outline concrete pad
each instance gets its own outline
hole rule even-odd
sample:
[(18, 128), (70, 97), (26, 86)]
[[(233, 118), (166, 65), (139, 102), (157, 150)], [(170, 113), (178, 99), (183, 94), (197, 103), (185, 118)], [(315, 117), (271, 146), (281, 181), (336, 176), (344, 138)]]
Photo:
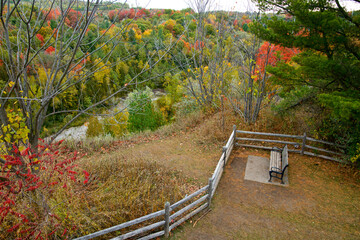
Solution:
[(285, 184), (281, 184), (281, 180), (274, 178), (272, 178), (272, 182), (268, 182), (269, 178), (269, 168), (270, 162), (268, 158), (256, 156), (249, 155), (248, 158), (246, 166), (245, 175), (245, 180), (255, 181), (257, 182), (281, 186), (285, 186), (285, 187), (289, 186), (288, 173), (288, 168), (286, 169), (283, 180)]

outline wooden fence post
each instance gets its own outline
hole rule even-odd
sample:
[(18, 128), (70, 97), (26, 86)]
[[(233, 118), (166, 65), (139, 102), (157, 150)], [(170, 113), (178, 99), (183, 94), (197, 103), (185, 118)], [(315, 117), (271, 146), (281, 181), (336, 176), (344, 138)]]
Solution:
[(225, 146), (223, 146), (224, 159), (224, 163), (223, 168), (225, 168), (226, 160), (227, 156), (227, 152), (226, 154), (228, 148)]
[(303, 136), (303, 140), (302, 144), (301, 155), (304, 155), (305, 148), (306, 142), (306, 131)]
[(165, 238), (168, 238), (169, 236), (169, 232), (170, 216), (170, 204), (171, 203), (167, 202), (165, 204), (165, 221), (164, 232)]
[(209, 187), (208, 192), (208, 207), (210, 208), (212, 196), (213, 184), (213, 179), (211, 178), (209, 178), (209, 182), (208, 183)]
[(233, 125), (234, 137), (233, 145), (235, 145), (236, 141), (235, 143), (236, 139), (236, 125)]

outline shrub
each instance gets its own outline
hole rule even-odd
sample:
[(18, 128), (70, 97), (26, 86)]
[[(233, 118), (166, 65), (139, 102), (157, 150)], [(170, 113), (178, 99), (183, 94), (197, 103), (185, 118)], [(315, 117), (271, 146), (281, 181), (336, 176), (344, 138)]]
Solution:
[(125, 135), (127, 131), (127, 127), (129, 115), (128, 112), (124, 111), (126, 112), (120, 112), (114, 116), (113, 117), (105, 118), (104, 121), (104, 128), (105, 134), (109, 134), (113, 137), (120, 137)]
[(191, 113), (198, 111), (200, 108), (196, 101), (193, 99), (188, 98), (184, 98), (183, 100), (176, 105), (177, 112), (177, 116), (182, 117), (183, 117)]
[(164, 122), (163, 118), (161, 113), (155, 110), (154, 106), (151, 99), (153, 94), (150, 88), (146, 87), (146, 89), (142, 91), (138, 91), (136, 90), (129, 94), (127, 99), (126, 99), (125, 103), (128, 107), (129, 116), (128, 123), (128, 130), (131, 132), (135, 132), (147, 130), (147, 129), (154, 130), (161, 126)]
[(168, 96), (163, 96), (159, 98), (158, 98), (156, 102), (157, 105), (159, 109), (162, 114), (164, 119), (168, 122), (172, 121), (176, 112), (174, 107), (173, 104), (172, 99)]
[(99, 121), (97, 117), (92, 117), (91, 119), (90, 117), (88, 128), (86, 132), (86, 136), (89, 137), (95, 137), (104, 134), (104, 130), (102, 125), (100, 121)]
[[(77, 186), (77, 191), (72, 187), (79, 185), (87, 184), (89, 179), (89, 175), (86, 171), (81, 171), (74, 162), (79, 158), (76, 153), (67, 154), (61, 151), (60, 142), (51, 145), (45, 144), (42, 142), (36, 150), (29, 147), (23, 150), (14, 146), (12, 154), (6, 155), (1, 155), (1, 162), (3, 162), (0, 173), (0, 230), (0, 239), (46, 239), (51, 238), (55, 239), (64, 238), (68, 238), (73, 232), (76, 227), (69, 217), (68, 207), (71, 206), (71, 196), (81, 189)], [(82, 172), (85, 176), (80, 176)]]

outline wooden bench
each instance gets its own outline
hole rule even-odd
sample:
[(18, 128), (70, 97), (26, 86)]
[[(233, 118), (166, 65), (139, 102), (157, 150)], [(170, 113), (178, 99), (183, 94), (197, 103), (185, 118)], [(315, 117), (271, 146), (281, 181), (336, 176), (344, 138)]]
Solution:
[(288, 148), (286, 144), (283, 149), (277, 148), (273, 148), (273, 149), (270, 154), (270, 160), (269, 173), (270, 177), (269, 182), (271, 182), (272, 178), (273, 177), (277, 178), (281, 180), (281, 184), (284, 184), (283, 179), (284, 174), (286, 169), (288, 166)]

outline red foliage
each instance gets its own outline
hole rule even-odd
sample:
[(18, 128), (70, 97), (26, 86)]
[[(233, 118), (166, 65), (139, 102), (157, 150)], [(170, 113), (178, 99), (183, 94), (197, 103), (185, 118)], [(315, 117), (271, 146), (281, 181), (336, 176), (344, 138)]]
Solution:
[(54, 52), (55, 50), (56, 49), (52, 46), (50, 46), (44, 51), (48, 54), (50, 54)]
[(80, 11), (75, 11), (77, 10), (70, 9), (66, 17), (66, 19), (65, 23), (69, 26), (73, 28), (78, 24), (79, 19), (81, 19), (82, 15)]
[[(66, 236), (68, 226), (62, 226), (64, 220), (59, 216), (55, 215), (53, 210), (43, 206), (47, 204), (42, 197), (42, 199), (36, 208), (32, 202), (25, 208), (21, 201), (24, 201), (24, 196), (28, 196), (27, 192), (33, 192), (32, 197), (37, 196), (44, 196), (48, 199), (57, 191), (62, 188), (66, 187), (66, 181), (70, 179), (79, 183), (79, 174), (73, 169), (78, 166), (74, 163), (78, 158), (77, 152), (68, 154), (61, 152), (60, 145), (62, 141), (51, 145), (46, 144), (40, 139), (41, 143), (38, 147), (36, 152), (29, 147), (21, 151), (14, 145), (11, 154), (0, 156), (4, 162), (0, 172), (0, 225), (9, 217), (18, 219), (6, 230), (11, 233), (16, 231), (16, 235), (26, 239), (30, 239), (48, 237), (56, 233), (60, 235)], [(46, 223), (53, 227), (51, 234), (44, 235), (41, 231), (41, 224)], [(90, 175), (87, 171), (83, 171), (84, 184), (88, 183)], [(22, 206), (20, 209), (18, 205)]]
[(59, 10), (57, 9), (53, 9), (49, 11), (43, 11), (43, 14), (46, 15), (47, 15), (46, 20), (55, 20), (61, 15)]
[(116, 11), (114, 10), (109, 11), (108, 16), (111, 21), (120, 21), (124, 19), (133, 19), (144, 18), (148, 16), (150, 16), (149, 15), (145, 9), (140, 9), (140, 10), (131, 8), (132, 9)]
[(118, 13), (114, 10), (110, 10), (108, 14), (109, 19), (112, 21), (116, 20), (114, 18), (117, 14)]
[(267, 65), (271, 66), (275, 66), (279, 61), (283, 61), (286, 63), (288, 63), (294, 55), (300, 53), (300, 50), (296, 48), (289, 48), (283, 47), (279, 45), (270, 44), (269, 42), (264, 42), (260, 48), (259, 48), (256, 59), (257, 66), (257, 70), (262, 74), (263, 74)]
[(44, 43), (44, 37), (40, 34), (36, 34), (36, 36), (41, 42), (41, 47)]

